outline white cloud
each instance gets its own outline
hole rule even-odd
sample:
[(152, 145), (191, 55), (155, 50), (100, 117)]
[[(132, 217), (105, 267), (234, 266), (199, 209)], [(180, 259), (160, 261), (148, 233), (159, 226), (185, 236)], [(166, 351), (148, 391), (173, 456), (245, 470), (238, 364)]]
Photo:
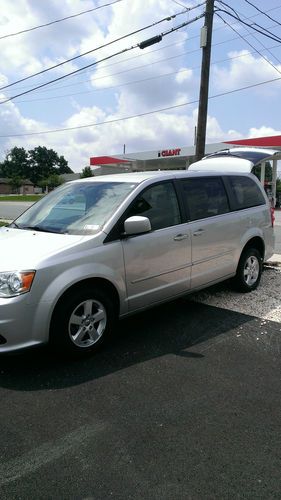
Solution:
[[(242, 51), (229, 53), (228, 56), (234, 58), (230, 62), (229, 67), (225, 68), (221, 68), (216, 65), (213, 70), (213, 81), (215, 86), (222, 91), (227, 91), (269, 80), (280, 77), (281, 71), (281, 64), (276, 65), (277, 70), (268, 62), (263, 57), (255, 57), (244, 50)], [(272, 92), (272, 88), (266, 87), (257, 87), (256, 91), (264, 93)]]
[[(197, 122), (197, 104), (172, 108), (198, 99), (199, 83), (198, 72), (189, 68), (187, 64), (185, 39), (190, 32), (188, 28), (186, 33), (181, 31), (163, 38), (161, 44), (142, 50), (133, 50), (97, 66), (73, 79), (65, 80), (61, 85), (57, 85), (55, 95), (82, 92), (79, 96), (47, 101), (41, 113), (41, 101), (22, 105), (19, 101), (0, 105), (0, 136), (96, 124), (92, 127), (50, 134), (10, 138), (0, 138), (0, 149), (2, 153), (16, 145), (29, 149), (41, 145), (55, 149), (60, 155), (64, 155), (73, 169), (79, 171), (88, 164), (90, 156), (122, 153), (124, 143), (128, 152), (147, 150), (176, 145), (191, 145), (194, 141), (194, 128)], [(108, 42), (182, 9), (170, 0), (125, 0), (113, 6), (53, 26), (1, 41), (0, 81), (2, 85), (9, 81), (13, 81)], [(95, 7), (97, 2), (90, 0), (72, 0), (40, 2), (36, 0), (2, 0), (1, 6), (6, 15), (0, 16), (1, 34), (24, 29)], [(221, 92), (279, 76), (276, 72), (263, 58), (247, 54), (243, 51), (234, 51), (228, 55), (234, 58), (224, 67), (215, 66), (211, 72), (213, 83)], [(233, 125), (230, 99), (225, 107), (222, 127), (215, 106), (208, 117), (207, 142), (219, 142), (251, 136), (274, 135), (279, 133), (270, 122), (264, 119), (257, 124), (254, 118), (245, 125), (243, 120), (239, 120), (244, 129), (243, 134)], [(188, 15), (167, 22), (89, 55), (42, 77), (42, 81), (55, 77), (121, 50), (166, 30), (187, 19)], [(98, 124), (167, 107), (172, 109), (163, 112), (102, 125)], [(52, 95), (51, 88), (47, 87), (41, 94), (31, 94), (30, 99)], [(189, 57), (188, 62), (196, 67), (199, 61)], [(81, 94), (86, 89), (97, 90), (92, 94)], [(25, 90), (30, 82), (24, 82), (21, 86)], [(103, 87), (115, 87), (104, 92)], [(194, 33), (200, 32), (198, 23)], [(269, 96), (269, 88), (262, 91)], [(66, 86), (78, 83), (77, 87)]]
[(270, 127), (262, 126), (263, 127), (256, 128), (252, 127), (249, 131), (249, 137), (263, 137), (267, 136), (268, 137), (276, 135), (281, 135), (281, 130), (276, 130)]
[[(83, 44), (83, 39), (98, 29), (95, 19), (96, 15), (91, 15), (83, 24), (83, 16), (71, 19), (67, 21), (19, 35), (1, 40), (1, 70), (11, 75), (14, 69), (18, 69), (25, 75), (32, 73), (63, 60), (80, 53), (80, 49)], [(93, 1), (76, 1), (58, 2), (51, 0), (47, 2), (38, 2), (38, 0), (18, 0), (14, 2), (7, 0), (1, 0), (1, 9), (5, 14), (4, 18), (1, 18), (2, 24), (1, 36), (27, 29), (73, 14), (86, 10), (93, 7)]]
[[(5, 139), (1, 139), (0, 148), (2, 154), (15, 145), (29, 149), (43, 144), (47, 147), (52, 148), (69, 160), (69, 166), (75, 171), (80, 171), (89, 161), (90, 156), (96, 156), (122, 153), (124, 143), (128, 152), (157, 149), (167, 145), (171, 146), (175, 145), (180, 146), (193, 144), (194, 136), (194, 130), (197, 120), (197, 111), (190, 112), (185, 106), (180, 115), (174, 111), (160, 113), (140, 118), (134, 118), (110, 124), (101, 125), (48, 135)], [(45, 124), (23, 118), (15, 105), (10, 103), (9, 108), (4, 111), (0, 110), (0, 136), (4, 131), (8, 134), (43, 130), (49, 127)], [(63, 123), (63, 127), (78, 127), (82, 125), (104, 121), (113, 120), (119, 116), (115, 113), (107, 114), (98, 107), (87, 107), (79, 109), (67, 120)], [(238, 131), (232, 130), (223, 130), (215, 117), (208, 115), (207, 142), (212, 143), (242, 138), (242, 134)], [(259, 128), (251, 128), (243, 137), (257, 137), (265, 135), (277, 135), (281, 132), (264, 126)]]
[(191, 69), (182, 67), (183, 68), (180, 68), (176, 74), (175, 78), (177, 83), (181, 84), (182, 83), (189, 82), (193, 76), (193, 72)]

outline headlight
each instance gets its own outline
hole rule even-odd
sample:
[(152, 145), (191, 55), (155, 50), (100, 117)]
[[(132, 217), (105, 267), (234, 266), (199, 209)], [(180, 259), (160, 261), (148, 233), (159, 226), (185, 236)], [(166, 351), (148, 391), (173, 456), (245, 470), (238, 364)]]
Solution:
[(19, 295), (28, 292), (30, 289), (35, 275), (35, 271), (13, 271), (11, 272), (0, 272), (0, 297), (11, 297)]

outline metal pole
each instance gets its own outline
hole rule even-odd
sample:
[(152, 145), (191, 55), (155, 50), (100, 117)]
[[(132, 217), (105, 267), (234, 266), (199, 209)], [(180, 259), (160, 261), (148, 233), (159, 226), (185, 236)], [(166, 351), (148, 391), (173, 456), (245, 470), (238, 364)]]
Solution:
[(264, 187), (265, 179), (265, 166), (266, 166), (265, 162), (262, 162), (261, 164), (261, 168), (260, 181), (263, 187)]
[(277, 173), (277, 160), (273, 160), (272, 178), (272, 191), (273, 203), (273, 207), (277, 206), (276, 205), (276, 191)]
[(197, 126), (196, 149), (196, 161), (198, 161), (204, 156), (205, 152), (206, 131), (208, 103), (209, 81), (212, 35), (214, 7), (214, 0), (206, 0), (205, 24), (201, 32), (202, 61), (201, 70), (200, 94), (199, 99), (198, 117)]

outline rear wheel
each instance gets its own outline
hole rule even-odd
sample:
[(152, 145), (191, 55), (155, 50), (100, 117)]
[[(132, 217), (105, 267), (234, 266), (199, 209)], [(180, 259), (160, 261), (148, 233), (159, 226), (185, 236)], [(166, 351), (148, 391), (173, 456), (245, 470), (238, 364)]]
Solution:
[(57, 306), (52, 318), (50, 334), (50, 344), (57, 350), (64, 352), (82, 354), (80, 355), (91, 353), (98, 349), (108, 338), (112, 332), (113, 327), (116, 316), (114, 304), (112, 298), (107, 292), (102, 289), (91, 288), (88, 290), (79, 289), (67, 294)]
[(256, 289), (260, 281), (262, 270), (262, 259), (260, 254), (258, 250), (254, 248), (249, 248), (242, 253), (238, 266), (236, 275), (234, 279), (234, 286), (237, 291), (244, 292), (250, 292), (255, 289)]

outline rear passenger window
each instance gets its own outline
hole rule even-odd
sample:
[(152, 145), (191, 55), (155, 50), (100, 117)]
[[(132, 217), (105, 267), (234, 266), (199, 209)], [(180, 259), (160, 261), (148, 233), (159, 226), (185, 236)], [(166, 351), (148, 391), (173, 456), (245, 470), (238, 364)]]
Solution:
[(190, 217), (190, 220), (195, 220), (214, 216), (226, 213), (230, 211), (227, 197), (222, 179), (218, 177), (200, 177), (198, 178), (192, 178), (182, 181), (182, 185), (186, 205), (187, 204)]
[(265, 204), (265, 200), (263, 196), (261, 191), (255, 182), (255, 181), (248, 177), (240, 176), (234, 176), (229, 178), (230, 185), (233, 193), (235, 205), (235, 209), (243, 209)]

